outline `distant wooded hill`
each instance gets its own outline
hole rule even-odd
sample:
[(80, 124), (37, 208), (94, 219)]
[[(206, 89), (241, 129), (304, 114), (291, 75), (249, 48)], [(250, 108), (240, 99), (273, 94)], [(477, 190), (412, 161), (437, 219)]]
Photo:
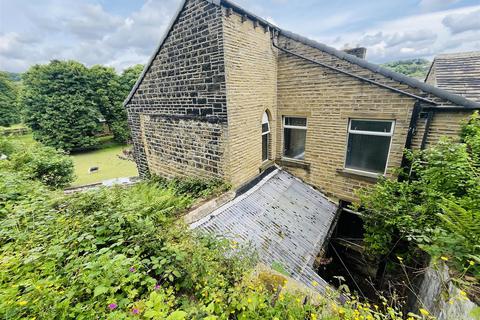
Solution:
[(408, 60), (403, 60), (386, 63), (381, 65), (384, 67), (396, 72), (398, 72), (411, 77), (416, 78), (424, 82), (424, 80), (430, 67), (431, 61), (424, 59), (412, 59)]
[(9, 72), (5, 72), (10, 80), (15, 81), (20, 81), (21, 79), (21, 74), (19, 73)]

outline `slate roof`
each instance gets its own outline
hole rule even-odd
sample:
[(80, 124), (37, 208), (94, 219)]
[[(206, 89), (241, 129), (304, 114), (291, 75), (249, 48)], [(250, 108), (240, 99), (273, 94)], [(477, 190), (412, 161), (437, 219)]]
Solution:
[[(328, 284), (312, 269), (314, 261), (322, 246), (325, 242), (338, 207), (328, 200), (323, 194), (281, 169), (276, 169), (246, 192), (230, 202), (219, 208), (205, 218), (191, 225), (191, 227), (203, 231), (245, 243), (251, 243), (258, 251), (260, 261), (268, 266), (278, 263), (295, 279), (313, 289), (323, 293)], [(319, 282), (318, 286), (312, 286), (313, 281)]]
[[(480, 102), (475, 102), (467, 99), (459, 95), (455, 94), (449, 92), (415, 79), (368, 62), (365, 60), (337, 49), (282, 29), (274, 25), (262, 18), (242, 8), (230, 0), (204, 0), (213, 4), (229, 8), (257, 22), (261, 25), (268, 27), (276, 31), (282, 35), (305, 44), (362, 67), (366, 69), (412, 87), (434, 95), (440, 98), (450, 101), (453, 105), (473, 109), (480, 109)], [(187, 0), (183, 0), (168, 27), (166, 32), (161, 39), (159, 44), (147, 63), (142, 73), (124, 102), (124, 107), (128, 104), (138, 88), (150, 67), (156, 55), (157, 55), (179, 16)]]
[(450, 54), (443, 54), (436, 57), (433, 62), (426, 81), (435, 85), (440, 88), (451, 92), (480, 103), (480, 51), (469, 52)]

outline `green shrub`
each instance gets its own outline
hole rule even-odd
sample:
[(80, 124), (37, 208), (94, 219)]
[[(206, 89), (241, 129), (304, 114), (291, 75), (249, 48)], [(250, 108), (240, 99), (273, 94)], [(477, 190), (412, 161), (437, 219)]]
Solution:
[(362, 316), (366, 319), (400, 319), (399, 314), (392, 309), (387, 316), (353, 300), (343, 307), (322, 297), (315, 303), (303, 301), (304, 296), (295, 293), (283, 292), (277, 296), (262, 283), (245, 277), (257, 262), (249, 247), (240, 247), (227, 240), (194, 234), (175, 218), (179, 212), (189, 207), (196, 199), (195, 195), (208, 189), (189, 188), (170, 182), (167, 187), (158, 181), (144, 182), (129, 188), (116, 187), (67, 196), (49, 189), (38, 181), (29, 180), (20, 172), (13, 172), (4, 167), (0, 172), (0, 318), (12, 319), (205, 319), (342, 319)]
[(385, 254), (391, 251), (392, 242), (396, 237), (409, 240), (411, 246), (422, 248), (435, 258), (443, 257), (457, 274), (474, 276), (470, 284), (478, 285), (480, 277), (480, 270), (477, 265), (480, 261), (480, 248), (478, 244), (480, 240), (480, 174), (480, 120), (477, 112), (471, 117), (470, 121), (464, 124), (460, 143), (445, 139), (423, 151), (407, 154), (412, 163), (411, 179), (400, 181), (384, 179), (374, 186), (363, 190), (359, 194), (360, 201), (356, 205), (356, 209), (363, 209), (366, 234), (365, 240), (370, 252), (377, 254)]
[(119, 143), (126, 143), (129, 141), (130, 137), (130, 129), (129, 129), (127, 121), (126, 120), (124, 121), (117, 121), (110, 124), (110, 128), (114, 137), (114, 140)]
[(9, 167), (14, 170), (24, 173), (27, 178), (38, 180), (50, 187), (57, 188), (61, 188), (69, 185), (74, 179), (74, 167), (73, 160), (68, 156), (62, 152), (58, 151), (53, 148), (44, 146), (40, 144), (27, 145), (17, 142), (9, 141), (4, 139), (0, 141), (0, 151), (8, 156), (8, 160), (4, 160), (0, 165)]
[(151, 178), (161, 186), (173, 189), (177, 195), (184, 195), (189, 194), (196, 198), (201, 197), (207, 197), (211, 195), (215, 195), (227, 190), (231, 187), (219, 179), (212, 179), (208, 180), (204, 179), (188, 177), (179, 177), (171, 179), (167, 179), (162, 177), (154, 176)]

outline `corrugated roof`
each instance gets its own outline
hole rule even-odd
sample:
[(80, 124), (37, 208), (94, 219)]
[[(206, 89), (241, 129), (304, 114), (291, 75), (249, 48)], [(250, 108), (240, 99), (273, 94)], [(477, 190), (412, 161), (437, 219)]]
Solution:
[[(258, 251), (260, 261), (269, 266), (275, 263), (281, 264), (291, 277), (311, 288), (321, 292), (329, 285), (312, 269), (314, 261), (326, 239), (337, 209), (336, 205), (331, 202), (321, 193), (283, 170), (277, 169), (268, 175), (245, 193), (216, 210), (210, 215), (192, 225), (193, 228), (245, 243), (251, 243)], [(313, 281), (319, 282), (319, 286), (312, 286)]]
[(460, 95), (477, 102), (480, 102), (480, 51), (468, 52), (449, 54), (443, 54), (436, 57), (428, 74), (432, 73), (432, 79), (427, 78), (428, 82), (432, 82), (438, 87), (453, 93)]

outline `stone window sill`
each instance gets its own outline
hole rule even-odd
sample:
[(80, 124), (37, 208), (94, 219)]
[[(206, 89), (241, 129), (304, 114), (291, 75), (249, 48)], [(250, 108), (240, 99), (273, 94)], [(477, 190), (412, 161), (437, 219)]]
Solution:
[(353, 170), (346, 168), (342, 168), (336, 170), (338, 174), (348, 177), (357, 178), (365, 180), (372, 182), (376, 182), (379, 178), (383, 176), (382, 174), (372, 173)]
[(259, 168), (260, 173), (264, 171), (274, 165), (274, 161), (272, 160), (267, 160), (263, 162)]
[(286, 158), (282, 158), (278, 160), (278, 163), (282, 166), (297, 168), (300, 168), (309, 171), (310, 169), (310, 163), (303, 161), (305, 160), (299, 160)]

